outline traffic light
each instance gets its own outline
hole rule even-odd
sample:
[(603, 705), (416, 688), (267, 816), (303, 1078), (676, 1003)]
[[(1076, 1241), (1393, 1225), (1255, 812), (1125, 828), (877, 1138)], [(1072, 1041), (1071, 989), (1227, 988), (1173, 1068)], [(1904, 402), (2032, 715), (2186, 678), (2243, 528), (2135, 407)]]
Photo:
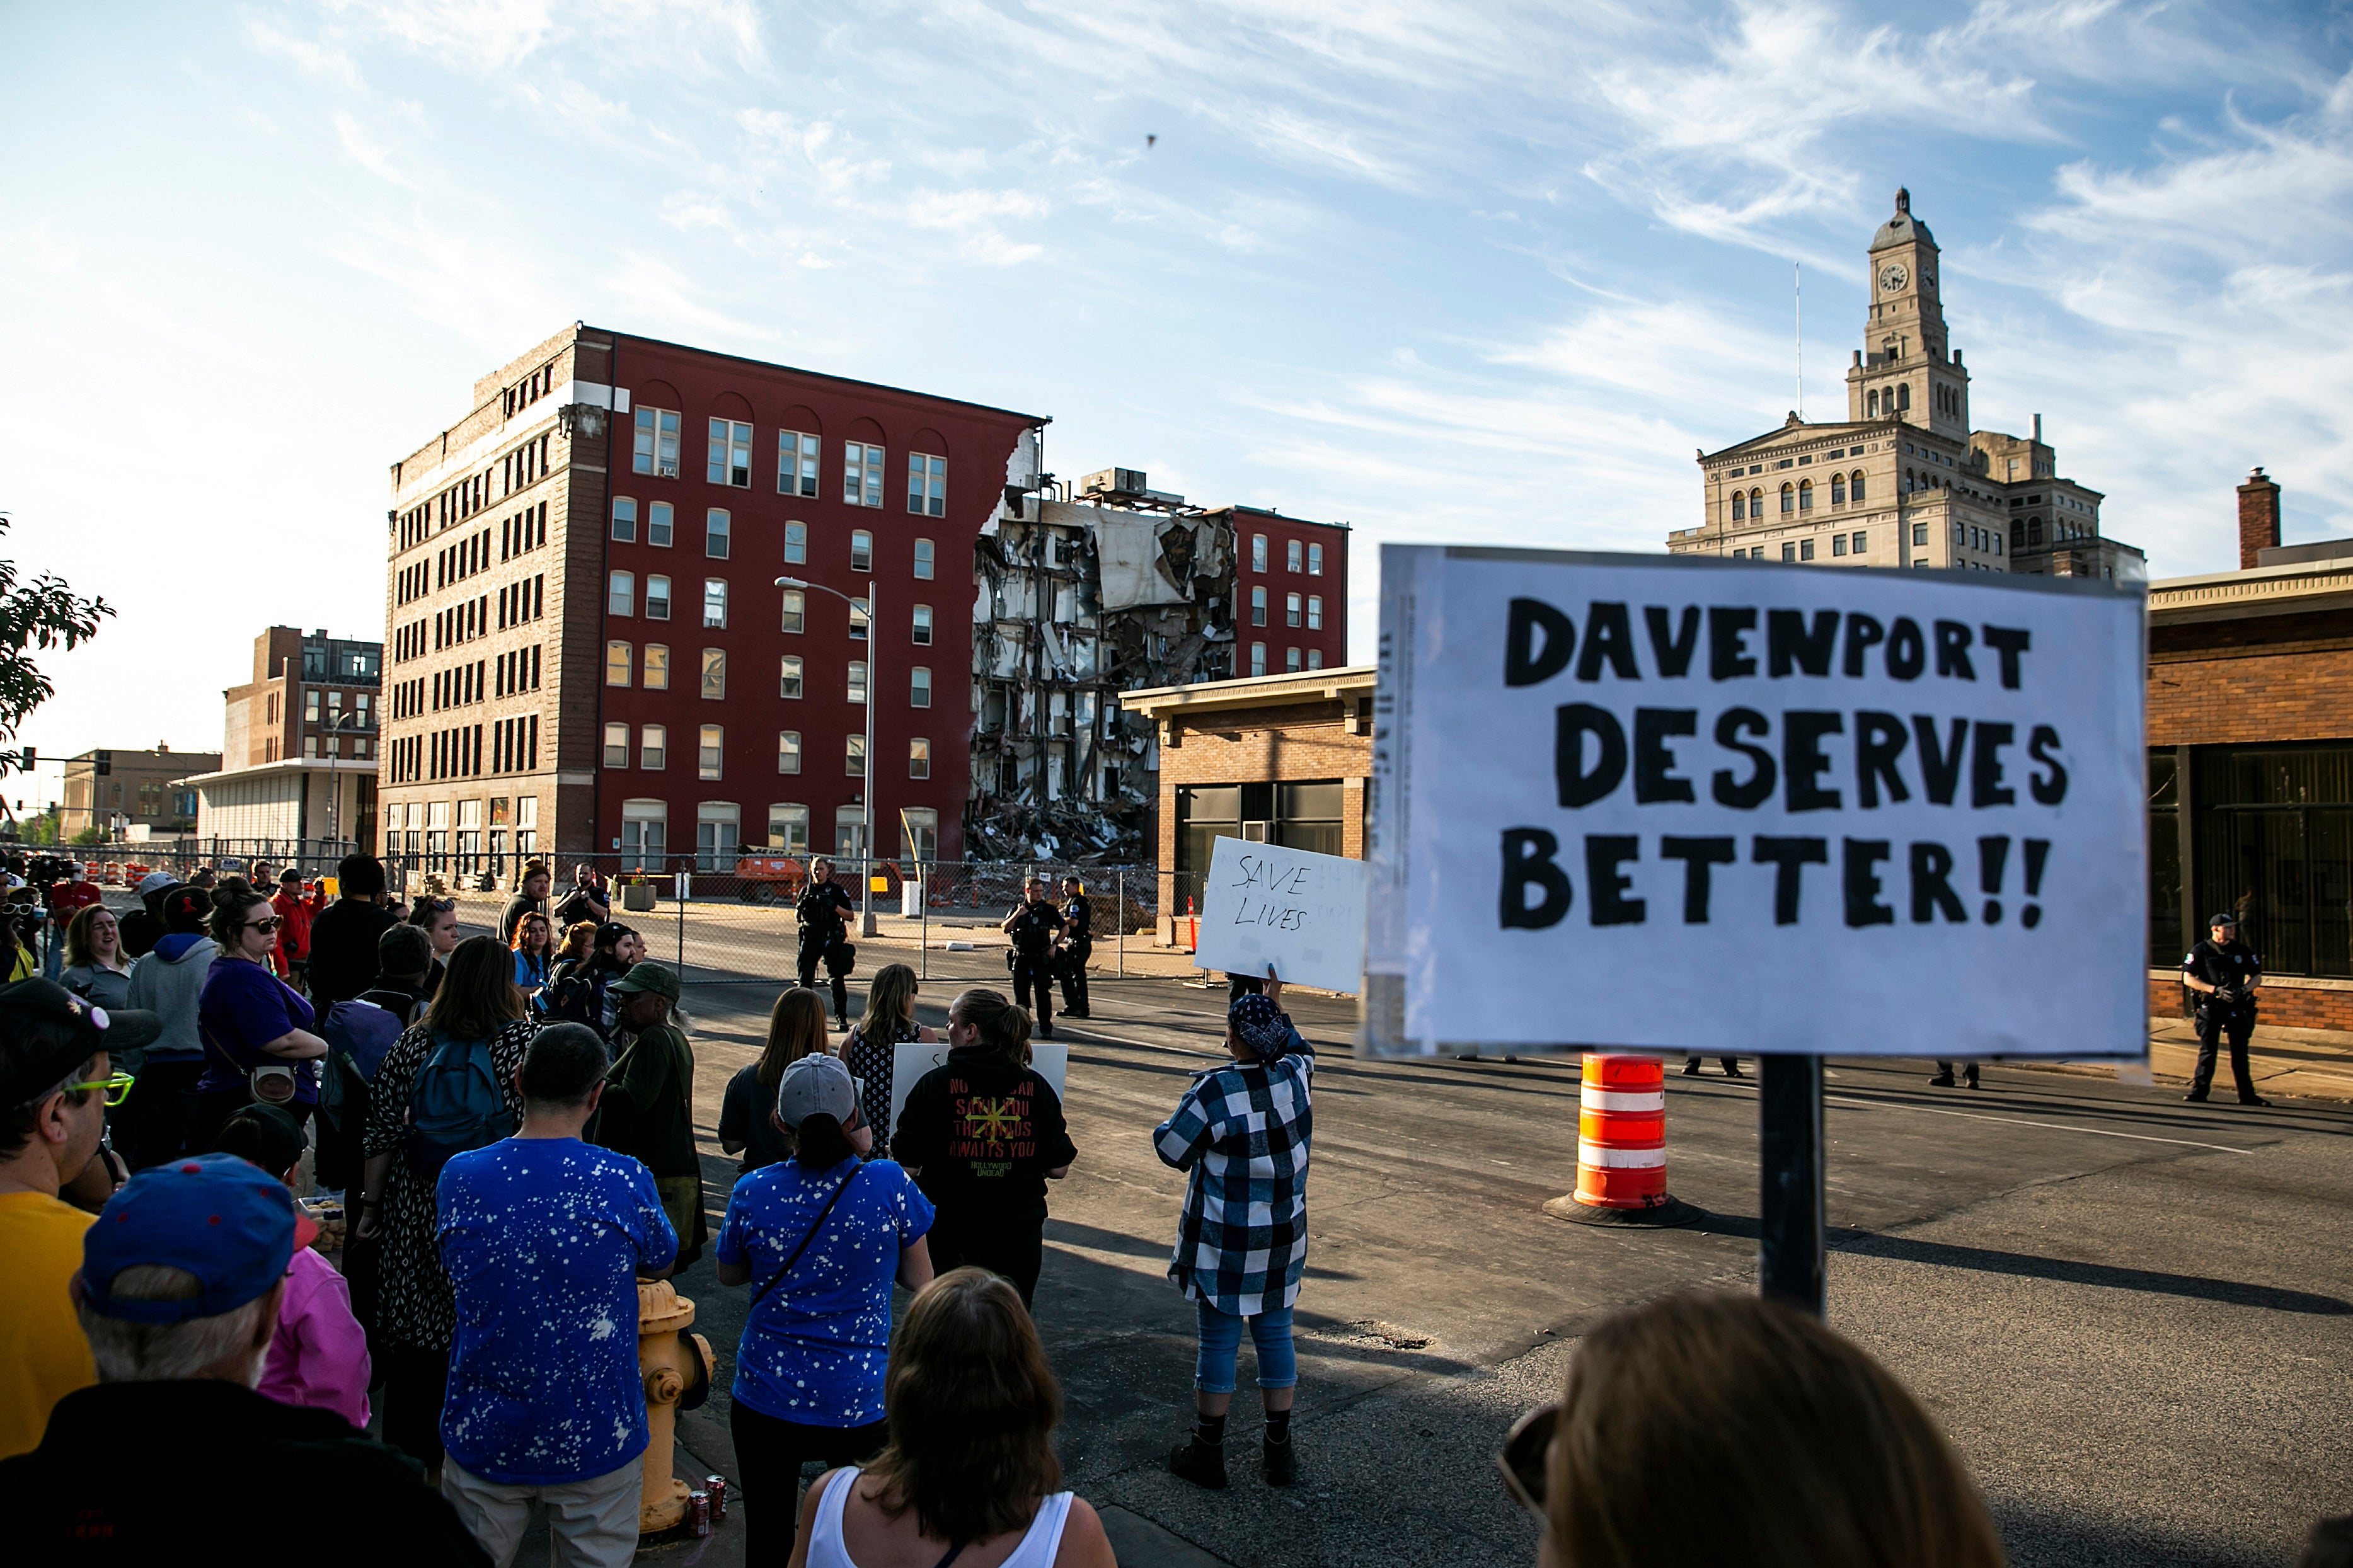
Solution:
[(21, 771), (30, 773), (36, 766), (36, 748), (31, 745), (25, 745), (21, 751)]
[(110, 776), (111, 772), (111, 750), (99, 750), (94, 752), (95, 765), (94, 771), (96, 776)]

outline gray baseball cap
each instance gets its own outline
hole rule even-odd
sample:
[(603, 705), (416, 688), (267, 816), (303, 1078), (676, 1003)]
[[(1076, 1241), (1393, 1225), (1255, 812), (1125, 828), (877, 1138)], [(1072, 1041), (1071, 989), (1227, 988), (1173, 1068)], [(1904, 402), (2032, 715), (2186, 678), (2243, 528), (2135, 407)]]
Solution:
[(797, 1128), (806, 1118), (814, 1115), (828, 1115), (847, 1128), (855, 1115), (863, 1081), (853, 1077), (841, 1060), (829, 1055), (813, 1054), (788, 1064), (778, 1087), (777, 1117), (787, 1128)]

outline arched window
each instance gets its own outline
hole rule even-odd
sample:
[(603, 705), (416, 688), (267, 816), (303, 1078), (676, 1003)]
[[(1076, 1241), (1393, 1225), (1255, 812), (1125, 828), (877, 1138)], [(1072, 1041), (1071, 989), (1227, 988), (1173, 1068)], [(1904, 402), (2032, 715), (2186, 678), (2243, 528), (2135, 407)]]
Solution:
[(1899, 385), (1895, 390), (1895, 405), (1898, 411), (1908, 411), (1911, 405), (1908, 384)]
[(1808, 510), (1813, 509), (1814, 498), (1812, 482), (1809, 479), (1799, 482), (1798, 493), (1798, 504), (1800, 510)]
[(1736, 491), (1732, 497), (1730, 515), (1733, 521), (1742, 521), (1746, 515), (1746, 499), (1745, 492)]
[(1796, 496), (1795, 486), (1785, 482), (1780, 490), (1780, 511), (1784, 514), (1788, 514), (1794, 511)]
[(1850, 476), (1850, 489), (1852, 501), (1859, 503), (1865, 500), (1865, 474), (1858, 469)]
[(1879, 416), (1880, 395), (1878, 389), (1872, 389), (1867, 394), (1867, 416), (1875, 420)]
[(2012, 552), (2025, 546), (2025, 526), (2022, 520), (2012, 519), (2010, 525), (2010, 533)]
[(1910, 493), (1915, 490), (1917, 486), (1916, 478), (1913, 470), (1906, 468), (1902, 482), (1902, 489), (1904, 493)]
[(2028, 518), (2028, 542), (2030, 548), (2040, 547), (2043, 542), (2043, 520), (2038, 516)]
[(1830, 482), (1831, 493), (1831, 504), (1834, 506), (1843, 505), (1847, 500), (1844, 475), (1833, 473)]
[(1749, 493), (1749, 513), (1751, 521), (1760, 519), (1765, 515), (1764, 496), (1761, 488), (1752, 488)]

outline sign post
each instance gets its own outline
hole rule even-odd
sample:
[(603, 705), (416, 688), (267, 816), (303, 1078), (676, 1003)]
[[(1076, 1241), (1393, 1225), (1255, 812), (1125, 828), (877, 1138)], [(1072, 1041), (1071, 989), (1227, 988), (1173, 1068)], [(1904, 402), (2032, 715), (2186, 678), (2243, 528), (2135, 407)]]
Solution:
[(1759, 1058), (1759, 1292), (1820, 1318), (1825, 1310), (1826, 1231), (1823, 1124), (1823, 1059), (1818, 1055), (1769, 1054)]

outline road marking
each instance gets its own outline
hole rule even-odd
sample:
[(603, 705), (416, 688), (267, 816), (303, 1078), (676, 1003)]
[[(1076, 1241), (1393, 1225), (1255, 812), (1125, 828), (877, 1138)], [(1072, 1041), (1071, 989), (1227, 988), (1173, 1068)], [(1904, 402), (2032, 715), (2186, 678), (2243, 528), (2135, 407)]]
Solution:
[(2031, 1127), (2077, 1131), (2089, 1134), (2247, 1154), (2255, 1153), (2256, 1150), (2185, 1140), (2031, 1119), (2003, 1117), (1927, 1107), (1856, 1099), (1845, 1096), (1825, 1095), (1826, 1101), (1835, 1101), (1865, 1108), (1906, 1110)]

